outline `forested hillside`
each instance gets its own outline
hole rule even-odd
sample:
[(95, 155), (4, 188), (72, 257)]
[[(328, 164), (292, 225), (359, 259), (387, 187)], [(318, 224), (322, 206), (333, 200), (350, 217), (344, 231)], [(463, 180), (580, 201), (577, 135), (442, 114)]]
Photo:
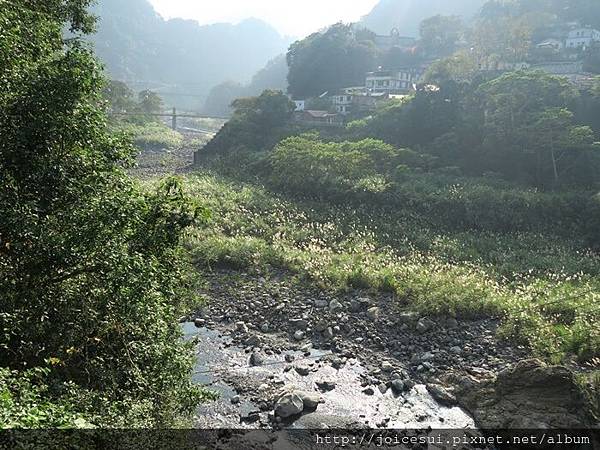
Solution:
[(457, 1), (437, 0), (381, 0), (370, 13), (361, 20), (362, 25), (380, 34), (388, 34), (393, 28), (397, 28), (402, 35), (418, 37), (420, 23), (425, 19), (439, 14), (444, 15), (456, 15), (461, 16), (467, 21), (473, 18), (486, 1), (482, 0), (461, 0)]
[(178, 95), (172, 96), (164, 95), (167, 102), (197, 110), (213, 86), (228, 80), (244, 84), (270, 60), (287, 49), (289, 41), (278, 34), (271, 26), (257, 19), (248, 19), (237, 25), (223, 24), (200, 26), (197, 22), (179, 19), (165, 20), (157, 14), (147, 0), (100, 0), (92, 10), (99, 17), (98, 32), (88, 38), (94, 43), (97, 55), (105, 64), (111, 77), (131, 84), (135, 89), (152, 88)]

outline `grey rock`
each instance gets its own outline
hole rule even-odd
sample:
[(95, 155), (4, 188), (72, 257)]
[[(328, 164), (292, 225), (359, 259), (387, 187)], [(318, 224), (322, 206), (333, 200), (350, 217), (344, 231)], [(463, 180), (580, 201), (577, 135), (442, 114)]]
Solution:
[(307, 329), (308, 325), (308, 324), (307, 320), (303, 319), (290, 319), (289, 322), (292, 326), (299, 330), (305, 331)]
[(201, 318), (196, 318), (194, 321), (194, 325), (199, 328), (201, 328), (205, 326), (206, 322), (206, 320)]
[(388, 361), (384, 361), (381, 365), (381, 370), (383, 370), (385, 372), (391, 372), (394, 368), (394, 366), (390, 363)]
[(366, 387), (362, 392), (367, 395), (372, 396), (370, 395), (374, 395), (375, 392), (373, 388), (371, 387)]
[(321, 396), (317, 393), (313, 393), (302, 391), (297, 391), (296, 394), (302, 399), (303, 403), (305, 409), (313, 409), (317, 408), (321, 400)]
[(239, 332), (246, 333), (248, 332), (248, 328), (246, 324), (244, 322), (240, 321), (241, 322), (236, 322), (235, 326), (237, 331)]
[(232, 405), (233, 404), (239, 404), (240, 402), (240, 396), (238, 395), (236, 395), (232, 397), (230, 401)]
[(310, 369), (308, 366), (304, 365), (299, 365), (295, 367), (295, 371), (300, 375), (302, 376), (306, 376), (310, 373)]
[(461, 354), (462, 352), (462, 348), (458, 346), (454, 346), (450, 348), (450, 352), (454, 354)]
[(294, 339), (298, 341), (302, 340), (304, 338), (305, 334), (303, 331), (299, 330), (294, 333)]
[(419, 319), (416, 325), (416, 329), (418, 333), (425, 333), (431, 330), (435, 327), (436, 323), (427, 318), (422, 318), (420, 319)]
[(283, 419), (297, 415), (302, 413), (304, 409), (304, 403), (302, 399), (298, 394), (294, 393), (289, 393), (282, 396), (278, 401), (275, 408), (275, 416)]
[(457, 400), (455, 396), (447, 389), (444, 386), (436, 384), (429, 384), (425, 386), (430, 394), (436, 401), (442, 405), (447, 406), (454, 406), (457, 404)]
[(337, 299), (333, 299), (329, 304), (329, 310), (333, 313), (337, 313), (343, 311), (344, 307)]
[(400, 394), (404, 392), (406, 388), (406, 386), (403, 380), (399, 379), (396, 379), (391, 382), (391, 387), (394, 393), (396, 394)]
[(336, 388), (336, 382), (332, 380), (320, 380), (316, 382), (317, 387), (321, 390), (324, 391), (330, 391)]
[(334, 333), (332, 328), (330, 327), (328, 327), (323, 333), (323, 337), (326, 339), (331, 339), (334, 337)]
[(372, 320), (378, 320), (380, 315), (380, 308), (378, 307), (372, 307), (367, 310), (367, 316)]
[(270, 331), (269, 325), (266, 323), (265, 323), (261, 325), (261, 331), (264, 333), (266, 333)]
[(264, 358), (262, 354), (258, 352), (253, 352), (250, 357), (250, 361), (249, 362), (251, 366), (261, 366), (264, 362)]

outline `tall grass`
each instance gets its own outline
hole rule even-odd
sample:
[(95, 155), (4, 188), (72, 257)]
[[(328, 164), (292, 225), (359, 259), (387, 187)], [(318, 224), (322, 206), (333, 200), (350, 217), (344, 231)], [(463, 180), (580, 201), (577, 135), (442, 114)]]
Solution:
[(600, 355), (599, 301), (600, 297), (600, 259), (575, 238), (567, 240), (548, 233), (524, 232), (512, 233), (466, 230), (449, 230), (438, 227), (428, 217), (406, 210), (368, 205), (349, 205), (306, 200), (292, 200), (252, 185), (225, 181), (207, 173), (186, 178), (186, 190), (213, 210), (213, 222), (209, 228), (195, 230), (188, 236), (187, 245), (197, 264), (212, 267), (221, 266), (267, 270), (271, 267), (288, 269), (325, 288), (342, 290), (365, 289), (395, 293), (397, 311), (408, 308), (430, 315), (453, 315), (466, 318), (495, 316), (503, 319), (502, 336), (530, 345), (537, 354), (557, 362), (573, 353), (584, 361)]

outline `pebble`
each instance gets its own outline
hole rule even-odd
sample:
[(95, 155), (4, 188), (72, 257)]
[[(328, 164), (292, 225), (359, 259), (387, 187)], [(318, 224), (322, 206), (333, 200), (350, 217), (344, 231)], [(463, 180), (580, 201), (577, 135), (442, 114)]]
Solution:
[(337, 299), (333, 299), (329, 304), (329, 308), (332, 313), (337, 313), (343, 311), (344, 307), (343, 306)]
[(298, 341), (302, 340), (304, 338), (305, 334), (303, 331), (299, 330), (294, 333), (294, 339)]

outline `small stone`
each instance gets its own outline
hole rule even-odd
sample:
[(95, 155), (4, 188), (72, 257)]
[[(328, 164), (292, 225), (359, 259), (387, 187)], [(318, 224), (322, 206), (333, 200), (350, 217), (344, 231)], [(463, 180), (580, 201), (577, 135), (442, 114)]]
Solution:
[(462, 348), (458, 346), (454, 346), (450, 348), (450, 352), (454, 354), (461, 354), (462, 352)]
[(323, 337), (326, 339), (331, 339), (334, 337), (334, 333), (332, 328), (330, 327), (328, 327), (323, 333)]
[(396, 394), (400, 394), (404, 392), (406, 387), (405, 388), (405, 383), (400, 379), (396, 379), (391, 382), (391, 386), (394, 393)]
[(336, 382), (332, 380), (321, 380), (316, 382), (317, 387), (321, 390), (324, 391), (330, 391), (336, 388)]
[(303, 376), (307, 376), (309, 374), (310, 370), (308, 366), (304, 365), (300, 365), (295, 367), (295, 370), (299, 375)]
[(303, 331), (299, 330), (294, 333), (294, 339), (298, 341), (302, 340), (304, 338), (305, 334)]
[(366, 387), (362, 392), (367, 395), (372, 396), (370, 395), (374, 395), (375, 392), (373, 388), (371, 387)]
[(388, 388), (388, 386), (386, 384), (382, 383), (378, 385), (378, 388), (381, 393), (384, 394), (387, 392)]
[(294, 327), (299, 330), (305, 331), (306, 330), (308, 326), (308, 322), (306, 320), (302, 319), (290, 319), (289, 323)]
[(305, 409), (313, 409), (317, 408), (321, 400), (320, 394), (301, 391), (295, 393), (302, 399), (303, 403)]
[(240, 402), (240, 396), (238, 395), (236, 395), (232, 397), (230, 401), (231, 401), (231, 404), (239, 404)]
[(367, 315), (370, 319), (375, 321), (376, 320), (379, 318), (380, 314), (380, 308), (378, 307), (372, 307), (367, 310)]
[(265, 323), (261, 325), (261, 330), (264, 334), (265, 333), (269, 332), (270, 329), (268, 324), (266, 323)]
[(291, 354), (286, 354), (284, 357), (285, 361), (289, 363), (293, 362), (295, 360), (295, 356)]
[(448, 318), (446, 322), (446, 326), (451, 329), (455, 329), (459, 326), (458, 322), (455, 318), (451, 317), (449, 318)]
[(343, 311), (344, 307), (343, 306), (337, 299), (333, 299), (329, 304), (329, 308), (332, 313), (337, 313)]
[(394, 368), (394, 367), (390, 362), (386, 361), (384, 361), (381, 365), (381, 369), (385, 372), (391, 372)]
[(204, 327), (206, 323), (205, 319), (200, 318), (196, 318), (194, 321), (194, 325), (199, 328), (200, 328)]
[(435, 326), (434, 322), (427, 318), (422, 318), (417, 322), (416, 327), (417, 332), (422, 333), (420, 334), (425, 333), (429, 331)]
[(414, 386), (417, 384), (412, 380), (408, 379), (404, 381), (405, 389), (409, 391), (414, 388)]
[(253, 366), (259, 366), (263, 364), (264, 362), (264, 358), (261, 354), (257, 352), (253, 352), (250, 357), (250, 365)]
[(239, 332), (244, 333), (248, 332), (248, 328), (246, 324), (245, 323), (240, 321), (241, 322), (236, 322), (235, 327), (236, 325), (236, 330)]

